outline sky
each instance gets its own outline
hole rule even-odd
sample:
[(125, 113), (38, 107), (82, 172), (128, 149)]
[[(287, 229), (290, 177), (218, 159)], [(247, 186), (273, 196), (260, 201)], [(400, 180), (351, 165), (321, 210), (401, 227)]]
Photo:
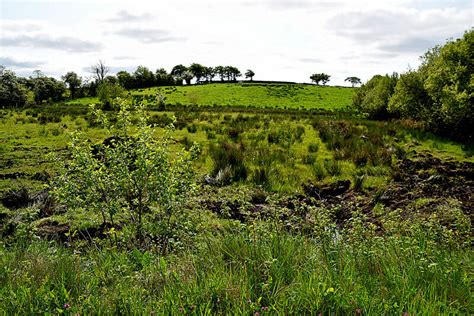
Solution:
[(345, 77), (356, 76), (365, 82), (374, 75), (396, 72), (402, 73), (419, 65), (421, 56), (431, 47), (460, 37), (474, 26), (474, 0), (398, 0), (359, 0), (355, 1), (299, 0), (120, 0), (0, 0), (0, 64), (22, 76), (29, 76), (37, 69), (50, 76), (58, 77), (73, 70), (85, 78), (90, 77), (89, 67), (102, 59), (110, 69), (112, 74), (121, 70), (134, 71), (140, 64), (154, 71), (159, 68), (170, 70), (177, 64), (189, 65), (194, 62), (207, 66), (232, 65), (244, 72), (251, 68), (256, 74), (253, 80), (272, 80), (308, 82), (310, 74), (323, 72), (331, 75), (331, 85), (348, 85), (344, 81)]

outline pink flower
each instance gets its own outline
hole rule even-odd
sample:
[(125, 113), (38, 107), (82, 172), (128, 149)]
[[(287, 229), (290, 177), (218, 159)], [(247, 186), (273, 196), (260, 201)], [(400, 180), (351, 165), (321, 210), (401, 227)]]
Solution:
[(260, 309), (263, 311), (267, 311), (270, 309), (268, 308), (270, 307), (264, 306)]
[(70, 304), (66, 303), (63, 305), (64, 310), (65, 309), (66, 309), (70, 308)]

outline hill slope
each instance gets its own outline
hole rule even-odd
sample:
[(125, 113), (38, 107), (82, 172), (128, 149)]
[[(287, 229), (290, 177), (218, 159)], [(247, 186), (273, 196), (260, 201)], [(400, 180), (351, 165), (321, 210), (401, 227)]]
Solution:
[[(220, 106), (266, 108), (285, 109), (313, 109), (336, 110), (346, 109), (351, 106), (354, 89), (342, 87), (325, 87), (309, 85), (295, 84), (263, 84), (236, 83), (232, 84), (209, 84), (203, 85), (181, 86), (156, 87), (144, 89), (132, 90), (130, 93), (136, 102), (154, 103), (156, 94), (158, 92), (165, 96), (167, 105), (200, 106)], [(69, 103), (86, 103), (95, 102), (91, 98), (70, 101)]]

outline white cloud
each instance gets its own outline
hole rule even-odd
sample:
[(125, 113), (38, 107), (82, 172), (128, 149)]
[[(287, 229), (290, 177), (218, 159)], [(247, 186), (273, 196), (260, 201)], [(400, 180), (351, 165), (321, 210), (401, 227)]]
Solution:
[(2, 65), (8, 68), (12, 68), (24, 70), (38, 69), (43, 63), (44, 62), (34, 61), (18, 60), (14, 58), (10, 57), (0, 57), (0, 65)]
[[(466, 1), (436, 1), (436, 5), (422, 0), (350, 1), (282, 0), (199, 0), (126, 1), (58, 0), (18, 2), (6, 0), (8, 7), (0, 25), (0, 56), (14, 56), (16, 61), (44, 60), (43, 70), (61, 75), (70, 69), (88, 75), (82, 70), (102, 58), (116, 70), (133, 68), (142, 64), (153, 70), (163, 67), (169, 70), (175, 65), (196, 62), (211, 66), (222, 65), (235, 65), (243, 71), (251, 67), (256, 73), (255, 79), (282, 80), (308, 82), (310, 73), (323, 72), (331, 74), (331, 84), (344, 84), (345, 77), (354, 75), (366, 80), (376, 73), (402, 72), (410, 65), (416, 66), (420, 55), (429, 47), (443, 43), (447, 38), (459, 36), (473, 25), (472, 10), (466, 10)], [(44, 3), (48, 8), (38, 12), (38, 3)], [(33, 11), (31, 3), (37, 3)]]

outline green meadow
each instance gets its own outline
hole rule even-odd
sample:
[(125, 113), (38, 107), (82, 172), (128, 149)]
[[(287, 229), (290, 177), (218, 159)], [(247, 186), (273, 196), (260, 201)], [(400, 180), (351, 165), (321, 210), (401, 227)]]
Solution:
[[(132, 90), (128, 93), (137, 102), (153, 103), (158, 92), (166, 98), (166, 104), (170, 106), (227, 107), (240, 107), (249, 108), (307, 110), (349, 110), (352, 100), (354, 88), (295, 84), (272, 84), (242, 83), (236, 84), (226, 83), (185, 86), (157, 87)], [(98, 99), (90, 98), (83, 98), (67, 102), (70, 103), (88, 104), (92, 102), (98, 102)]]

